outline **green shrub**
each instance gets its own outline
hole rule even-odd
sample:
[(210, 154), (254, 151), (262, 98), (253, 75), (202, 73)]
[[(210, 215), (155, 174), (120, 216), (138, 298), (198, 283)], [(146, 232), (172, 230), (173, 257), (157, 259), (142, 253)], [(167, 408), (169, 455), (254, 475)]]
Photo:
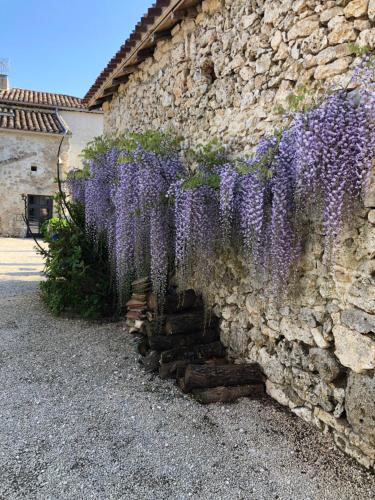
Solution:
[(48, 245), (48, 252), (45, 256), (45, 271), (47, 279), (41, 283), (42, 298), (53, 313), (58, 315), (62, 313), (76, 314), (84, 318), (94, 319), (111, 316), (115, 313), (115, 299), (112, 287), (106, 247), (103, 242), (94, 244), (86, 234), (84, 226), (84, 211), (82, 205), (75, 203), (70, 203), (70, 208), (75, 221), (63, 218), (52, 218), (43, 225), (43, 234), (44, 240)]

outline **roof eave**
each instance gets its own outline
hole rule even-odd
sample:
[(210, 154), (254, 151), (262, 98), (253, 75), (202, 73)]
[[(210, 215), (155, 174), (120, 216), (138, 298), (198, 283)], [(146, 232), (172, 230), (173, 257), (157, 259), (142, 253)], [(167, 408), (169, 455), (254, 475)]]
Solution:
[[(85, 103), (90, 110), (99, 108), (106, 101), (110, 101), (121, 83), (126, 83), (126, 77), (123, 82), (119, 81), (128, 74), (129, 75), (134, 71), (140, 63), (152, 54), (159, 40), (166, 36), (184, 17), (188, 15), (188, 9), (192, 9), (202, 2), (202, 0), (158, 0), (137, 25), (135, 29), (128, 39), (123, 45), (120, 50), (111, 60), (99, 76), (84, 98)], [(128, 67), (133, 70), (126, 73)], [(154, 14), (160, 11), (158, 15)]]
[(64, 135), (63, 131), (59, 132), (49, 132), (29, 130), (20, 129), (14, 128), (10, 128), (0, 127), (0, 132), (13, 133), (21, 133), (26, 134), (41, 135), (45, 136), (46, 135), (52, 137), (61, 137)]
[(92, 112), (86, 107), (76, 107), (58, 106), (49, 104), (37, 103), (28, 102), (9, 99), (0, 99), (0, 105), (14, 106), (18, 106), (32, 108), (40, 108), (48, 110), (53, 110), (57, 108), (62, 111), (88, 112)]

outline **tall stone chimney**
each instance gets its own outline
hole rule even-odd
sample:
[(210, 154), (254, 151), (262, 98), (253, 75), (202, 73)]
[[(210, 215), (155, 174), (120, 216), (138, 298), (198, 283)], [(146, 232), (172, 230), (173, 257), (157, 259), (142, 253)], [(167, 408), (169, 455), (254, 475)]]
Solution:
[(0, 59), (0, 90), (9, 90), (8, 67), (8, 61), (5, 59)]

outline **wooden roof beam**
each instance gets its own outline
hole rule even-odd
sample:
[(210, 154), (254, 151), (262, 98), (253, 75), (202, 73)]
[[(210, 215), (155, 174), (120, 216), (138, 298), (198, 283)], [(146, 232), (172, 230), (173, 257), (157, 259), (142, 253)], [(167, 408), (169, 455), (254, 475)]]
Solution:
[(106, 102), (110, 102), (112, 99), (112, 94), (110, 95), (101, 97), (96, 100), (93, 104), (94, 105), (89, 106), (88, 110), (93, 110), (101, 108), (103, 103)]
[(121, 73), (117, 75), (114, 79), (114, 80), (118, 80), (120, 82), (124, 81), (127, 79), (124, 77), (129, 77), (129, 75), (136, 71), (139, 65), (139, 63), (135, 64), (133, 64), (128, 66), (124, 66), (121, 71)]
[(137, 60), (139, 63), (143, 62), (147, 58), (152, 56), (154, 52), (154, 46), (147, 48), (138, 51), (137, 56)]
[(113, 85), (104, 89), (103, 93), (103, 97), (106, 97), (112, 95), (117, 91), (119, 87), (119, 83), (117, 83)]
[(117, 77), (113, 78), (112, 83), (114, 85), (123, 83), (127, 83), (129, 79), (129, 74), (124, 74)]
[(197, 8), (195, 6), (191, 6), (193, 7), (186, 9), (187, 8), (177, 9), (176, 10), (171, 12), (170, 17), (171, 20), (176, 23), (186, 18), (193, 18), (197, 16), (198, 12)]
[(169, 29), (165, 30), (153, 33), (151, 37), (152, 43), (155, 44), (160, 41), (167, 40), (169, 40), (171, 37), (171, 31), (172, 30)]

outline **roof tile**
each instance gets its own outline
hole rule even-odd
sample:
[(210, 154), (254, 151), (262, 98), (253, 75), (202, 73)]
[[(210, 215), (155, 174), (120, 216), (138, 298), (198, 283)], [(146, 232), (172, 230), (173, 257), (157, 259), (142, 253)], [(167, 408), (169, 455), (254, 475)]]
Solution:
[(0, 103), (10, 103), (39, 106), (53, 108), (57, 107), (61, 109), (65, 108), (74, 109), (86, 109), (82, 99), (68, 95), (51, 93), (17, 88), (13, 88), (9, 90), (0, 90)]
[(0, 129), (17, 130), (31, 132), (38, 132), (56, 134), (61, 134), (64, 132), (64, 128), (58, 116), (55, 112), (49, 111), (21, 108), (17, 106), (5, 106), (0, 104)]

